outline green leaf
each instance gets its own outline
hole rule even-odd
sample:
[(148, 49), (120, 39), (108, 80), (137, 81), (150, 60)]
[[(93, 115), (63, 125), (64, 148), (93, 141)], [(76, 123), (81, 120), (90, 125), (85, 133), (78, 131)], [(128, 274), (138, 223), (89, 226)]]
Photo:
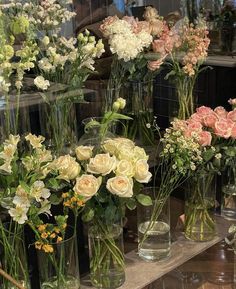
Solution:
[(82, 216), (82, 220), (85, 222), (88, 222), (92, 220), (94, 216), (94, 210), (91, 208), (90, 208), (86, 210)]
[(152, 205), (152, 201), (151, 197), (143, 194), (138, 194), (136, 197), (139, 203), (143, 205), (144, 206), (150, 206)]
[(126, 202), (126, 205), (129, 210), (134, 210), (136, 207), (136, 201), (134, 199), (130, 198), (128, 198)]
[(49, 179), (48, 183), (49, 187), (55, 190), (59, 189), (60, 187), (60, 185), (57, 179), (53, 178)]
[(114, 120), (119, 119), (132, 120), (132, 118), (122, 114), (116, 113), (113, 112), (111, 119)]
[(60, 204), (62, 200), (61, 198), (54, 194), (51, 194), (50, 198), (49, 199), (51, 204), (56, 205)]
[(232, 147), (229, 147), (226, 151), (225, 149), (225, 153), (227, 156), (234, 157), (236, 156), (236, 149)]

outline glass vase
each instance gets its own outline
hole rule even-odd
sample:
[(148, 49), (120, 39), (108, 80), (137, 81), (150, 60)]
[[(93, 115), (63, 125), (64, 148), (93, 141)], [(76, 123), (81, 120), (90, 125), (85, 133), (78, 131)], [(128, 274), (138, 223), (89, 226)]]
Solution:
[(80, 280), (78, 259), (76, 235), (72, 227), (67, 227), (67, 233), (63, 241), (59, 243), (55, 243), (49, 244), (53, 247), (53, 252), (47, 253), (42, 250), (37, 250), (39, 275), (40, 279), (41, 289), (80, 289)]
[(158, 192), (159, 188), (155, 187), (143, 188), (143, 194), (148, 195), (153, 200), (153, 204), (150, 206), (143, 206), (139, 204), (137, 210), (138, 218), (137, 216), (138, 224), (138, 253), (141, 258), (147, 261), (160, 261), (165, 259), (170, 256), (170, 249), (171, 245), (170, 234), (170, 213), (169, 198), (163, 199), (161, 200), (157, 199)]
[(173, 115), (170, 117), (176, 117), (179, 119), (183, 119), (183, 120), (187, 119), (194, 113), (196, 100), (194, 99), (193, 92), (196, 76), (188, 77), (190, 76), (186, 76), (179, 79), (177, 78), (174, 80), (175, 84), (176, 92), (178, 103), (178, 111), (177, 115)]
[(235, 220), (236, 218), (236, 174), (235, 159), (232, 164), (228, 166), (222, 174), (222, 198), (221, 211), (221, 215), (225, 218), (231, 220)]
[(188, 182), (186, 186), (185, 203), (185, 238), (195, 241), (208, 241), (213, 239), (215, 235), (215, 222), (214, 218), (215, 198), (216, 189), (215, 182), (215, 178), (214, 174), (210, 173), (197, 174), (196, 172), (196, 176), (192, 177)]
[(130, 139), (134, 141), (139, 145), (146, 146), (150, 146), (154, 145), (154, 135), (153, 124), (154, 120), (153, 113), (153, 81), (149, 81), (145, 82), (132, 82), (125, 84), (127, 85), (124, 96), (126, 100), (126, 106), (125, 110), (127, 115), (133, 119), (125, 122), (125, 135)]
[(115, 137), (116, 126), (116, 122), (111, 122), (108, 126), (102, 124), (102, 117), (91, 117), (83, 120), (82, 123), (84, 129), (84, 133), (79, 139), (78, 143), (79, 145), (90, 146), (95, 146), (96, 149), (99, 149), (102, 142), (106, 139)]
[(40, 112), (40, 118), (41, 134), (45, 137), (49, 147), (57, 154), (62, 154), (60, 153), (69, 154), (72, 152), (75, 145), (77, 141), (77, 127), (76, 114), (75, 103), (78, 101), (79, 95), (73, 95), (73, 90), (72, 92), (63, 86), (60, 91), (52, 92), (48, 92), (42, 95), (44, 99), (44, 103), (40, 107), (39, 114)]
[(90, 263), (90, 277), (92, 285), (97, 288), (110, 289), (119, 287), (124, 283), (125, 279), (124, 249), (123, 242), (123, 231), (122, 222), (116, 222), (112, 224), (108, 223), (104, 220), (97, 218), (89, 225), (88, 232), (89, 249)]
[[(17, 282), (17, 284), (22, 286), (26, 289), (30, 289), (30, 284), (28, 267), (27, 260), (27, 252), (25, 246), (24, 239), (23, 226), (18, 225), (11, 223), (4, 224), (0, 222), (0, 269), (4, 270), (7, 274)], [(5, 289), (18, 289), (19, 287), (0, 273), (0, 288)]]

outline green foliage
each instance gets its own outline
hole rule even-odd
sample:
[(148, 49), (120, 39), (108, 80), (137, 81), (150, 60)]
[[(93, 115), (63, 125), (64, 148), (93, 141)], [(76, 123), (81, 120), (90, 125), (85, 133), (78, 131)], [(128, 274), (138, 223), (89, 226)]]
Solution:
[(152, 201), (151, 197), (143, 194), (138, 194), (136, 197), (138, 201), (138, 202), (144, 206), (151, 206), (153, 202)]

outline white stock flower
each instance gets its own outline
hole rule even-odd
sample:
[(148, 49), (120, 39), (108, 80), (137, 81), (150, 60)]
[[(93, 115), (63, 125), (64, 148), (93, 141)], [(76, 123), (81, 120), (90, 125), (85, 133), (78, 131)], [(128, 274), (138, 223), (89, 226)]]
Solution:
[(8, 212), (9, 212), (9, 214), (13, 219), (15, 221), (19, 224), (24, 224), (28, 219), (27, 215), (28, 209), (26, 206), (18, 206), (18, 205), (14, 208), (10, 208)]
[(37, 202), (41, 202), (45, 199), (47, 199), (49, 198), (51, 194), (49, 190), (50, 189), (45, 188), (45, 185), (43, 181), (35, 181), (30, 189), (30, 196), (36, 199)]
[(43, 90), (47, 90), (50, 85), (49, 81), (44, 79), (44, 77), (43, 76), (39, 76), (34, 79), (34, 83), (39, 89)]
[(78, 146), (75, 150), (76, 155), (77, 159), (81, 161), (90, 159), (92, 155), (93, 149), (95, 147), (91, 146)]
[(80, 196), (83, 196), (87, 200), (89, 199), (98, 192), (100, 186), (102, 181), (102, 178), (100, 177), (96, 178), (96, 177), (92, 175), (85, 174), (80, 177), (76, 178), (76, 183), (73, 189), (74, 189), (74, 192)]
[(100, 174), (104, 176), (110, 173), (115, 169), (117, 160), (115, 156), (110, 156), (108, 152), (107, 154), (98, 154), (93, 158), (91, 158), (89, 163), (87, 166), (87, 172), (89, 172), (95, 174)]
[(111, 193), (120, 197), (124, 197), (127, 198), (132, 197), (133, 193), (133, 180), (125, 176), (117, 176), (110, 179), (108, 179), (106, 186), (106, 187)]
[(31, 146), (35, 149), (43, 147), (42, 146), (42, 141), (43, 143), (45, 139), (46, 138), (40, 135), (41, 136), (32, 135), (30, 132), (25, 138), (26, 140), (30, 142)]
[(152, 175), (149, 171), (149, 166), (147, 162), (147, 160), (143, 159), (139, 159), (135, 164), (135, 172), (134, 177), (138, 182), (143, 183), (148, 183), (150, 180), (152, 176)]

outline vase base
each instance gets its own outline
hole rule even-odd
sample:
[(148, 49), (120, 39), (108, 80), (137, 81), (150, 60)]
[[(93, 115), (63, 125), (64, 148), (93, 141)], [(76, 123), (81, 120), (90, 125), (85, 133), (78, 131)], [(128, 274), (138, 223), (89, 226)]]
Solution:
[(231, 220), (236, 220), (236, 209), (224, 208), (221, 210), (221, 215), (224, 219)]
[(73, 277), (68, 277), (63, 281), (59, 281), (60, 284), (58, 284), (58, 280), (54, 278), (46, 282), (42, 283), (42, 289), (78, 289), (80, 288), (80, 284), (79, 279), (77, 279)]
[(117, 272), (117, 270), (109, 270), (109, 273), (107, 274), (103, 274), (100, 272), (96, 274), (90, 274), (90, 277), (92, 285), (97, 288), (102, 289), (114, 289), (119, 287), (124, 284), (125, 280), (125, 274), (123, 270), (121, 271), (123, 272)]

